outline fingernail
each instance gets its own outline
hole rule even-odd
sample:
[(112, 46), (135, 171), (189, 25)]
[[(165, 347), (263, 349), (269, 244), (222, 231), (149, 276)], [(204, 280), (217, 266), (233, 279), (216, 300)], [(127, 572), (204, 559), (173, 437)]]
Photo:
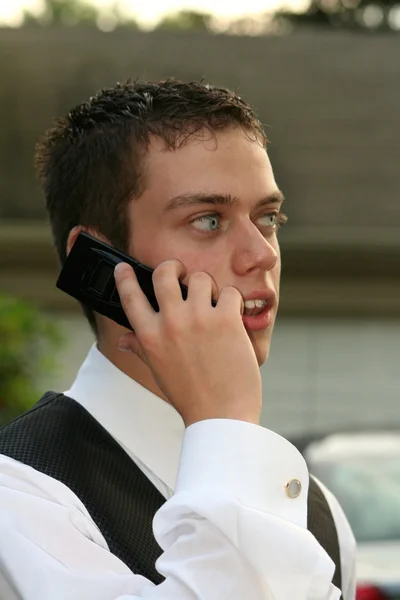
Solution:
[(119, 273), (125, 270), (127, 266), (127, 264), (123, 262), (119, 262), (116, 266), (114, 270), (115, 273)]
[(118, 348), (121, 352), (124, 352), (133, 353), (129, 346), (119, 343)]
[(132, 352), (132, 351), (129, 346), (128, 340), (123, 336), (121, 336), (118, 341), (118, 350), (121, 350), (121, 352)]

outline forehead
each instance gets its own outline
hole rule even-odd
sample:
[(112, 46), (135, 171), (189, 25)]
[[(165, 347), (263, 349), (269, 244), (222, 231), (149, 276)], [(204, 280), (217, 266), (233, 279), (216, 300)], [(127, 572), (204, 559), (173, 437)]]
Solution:
[(265, 148), (240, 128), (231, 128), (220, 132), (212, 133), (205, 131), (190, 137), (180, 146), (174, 150), (167, 149), (163, 140), (153, 137), (150, 142), (144, 161), (145, 190), (143, 196), (155, 196), (157, 202), (167, 203), (171, 197), (192, 192), (230, 194), (242, 199), (267, 195), (275, 191), (277, 187), (275, 182), (271, 165)]

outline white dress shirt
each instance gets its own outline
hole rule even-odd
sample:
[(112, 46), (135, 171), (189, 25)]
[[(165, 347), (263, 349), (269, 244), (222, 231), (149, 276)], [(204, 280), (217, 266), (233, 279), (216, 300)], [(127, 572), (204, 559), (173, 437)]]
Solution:
[[(239, 421), (218, 419), (199, 422), (186, 429), (179, 415), (172, 407), (121, 372), (93, 346), (72, 387), (65, 393), (86, 408), (126, 451), (167, 500), (156, 515), (153, 524), (154, 534), (163, 551), (156, 567), (166, 580), (158, 586), (133, 572), (110, 551), (102, 534), (77, 496), (62, 483), (10, 458), (0, 455), (0, 600), (53, 600), (338, 600), (340, 592), (331, 582), (335, 565), (307, 528), (308, 471), (301, 454), (284, 438), (263, 427)], [(341, 549), (343, 600), (353, 600), (355, 585), (354, 561), (355, 541), (347, 521), (335, 498), (325, 490), (337, 527)], [(303, 489), (297, 498), (289, 498), (284, 485), (293, 478), (300, 480)]]

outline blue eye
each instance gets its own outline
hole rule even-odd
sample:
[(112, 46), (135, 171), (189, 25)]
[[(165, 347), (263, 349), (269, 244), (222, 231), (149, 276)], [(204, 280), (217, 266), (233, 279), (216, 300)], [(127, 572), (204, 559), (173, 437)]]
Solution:
[(199, 217), (192, 222), (192, 226), (193, 225), (198, 229), (203, 231), (210, 232), (216, 231), (221, 228), (220, 220), (220, 216), (216, 214), (209, 214), (211, 215), (206, 215)]
[(259, 219), (258, 220), (261, 226), (265, 226), (271, 228), (275, 227), (278, 223), (278, 215), (275, 213), (270, 213), (265, 215)]

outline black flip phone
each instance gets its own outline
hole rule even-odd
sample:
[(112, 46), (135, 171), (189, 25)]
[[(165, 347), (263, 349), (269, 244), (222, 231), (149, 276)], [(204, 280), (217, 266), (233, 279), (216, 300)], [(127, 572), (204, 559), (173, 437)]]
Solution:
[[(114, 273), (115, 266), (120, 262), (125, 262), (131, 265), (134, 270), (139, 283), (154, 310), (158, 312), (159, 308), (155, 294), (152, 279), (153, 269), (140, 263), (133, 258), (85, 233), (81, 232), (78, 236), (59, 275), (56, 286), (61, 290), (88, 306), (97, 312), (111, 319), (121, 325), (132, 330), (131, 326), (122, 307), (115, 284)], [(187, 298), (187, 287), (180, 283), (183, 300)], [(216, 302), (212, 300), (214, 307)]]

